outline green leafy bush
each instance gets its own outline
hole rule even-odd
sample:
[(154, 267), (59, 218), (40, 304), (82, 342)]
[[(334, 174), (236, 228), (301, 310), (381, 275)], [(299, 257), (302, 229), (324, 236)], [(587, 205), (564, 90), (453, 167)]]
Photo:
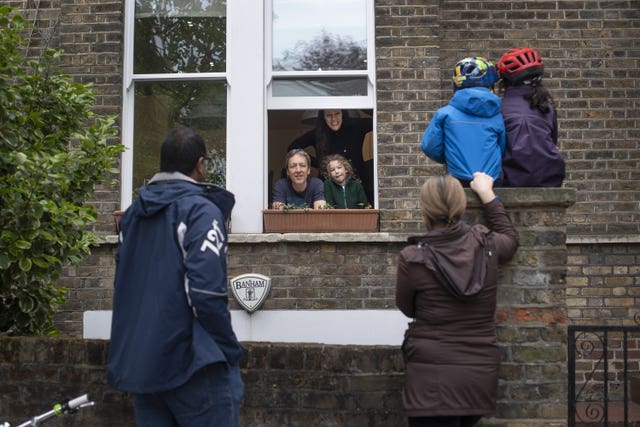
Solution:
[(90, 85), (82, 85), (61, 73), (59, 66), (60, 51), (49, 50), (38, 60), (26, 61), (24, 56), (25, 40), (21, 35), (27, 27), (24, 18), (8, 7), (0, 5), (0, 307), (0, 334), (19, 335), (57, 334), (52, 317), (65, 299), (66, 290), (56, 284), (66, 266), (79, 263), (99, 238), (88, 230), (88, 225), (97, 219), (96, 210), (85, 202), (91, 197), (95, 185), (107, 179), (109, 173), (118, 172), (112, 169), (123, 147), (119, 144), (108, 144), (108, 139), (117, 134), (114, 117), (104, 117), (91, 112), (95, 99)]

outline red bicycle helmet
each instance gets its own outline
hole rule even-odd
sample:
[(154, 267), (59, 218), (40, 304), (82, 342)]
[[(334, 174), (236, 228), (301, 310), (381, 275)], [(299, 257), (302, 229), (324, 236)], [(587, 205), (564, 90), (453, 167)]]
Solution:
[(519, 83), (528, 80), (532, 80), (536, 78), (540, 79), (544, 72), (544, 65), (542, 60), (537, 51), (531, 48), (522, 47), (508, 50), (499, 60), (497, 66), (500, 77), (512, 83)]

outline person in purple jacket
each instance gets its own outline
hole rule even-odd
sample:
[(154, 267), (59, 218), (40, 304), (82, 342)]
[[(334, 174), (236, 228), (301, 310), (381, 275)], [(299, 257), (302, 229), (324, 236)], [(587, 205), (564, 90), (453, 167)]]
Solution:
[(557, 146), (558, 138), (557, 116), (552, 96), (542, 83), (544, 68), (543, 62), (537, 51), (531, 48), (524, 47), (509, 50), (499, 60), (497, 66), (504, 92), (501, 110), (505, 125), (507, 144), (502, 161), (504, 180), (502, 185), (512, 187), (561, 187), (565, 175), (565, 161)]

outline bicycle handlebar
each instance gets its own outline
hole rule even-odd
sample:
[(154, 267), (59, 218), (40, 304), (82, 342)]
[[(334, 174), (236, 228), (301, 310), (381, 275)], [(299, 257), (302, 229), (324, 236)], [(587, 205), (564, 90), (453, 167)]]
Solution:
[[(40, 426), (39, 424), (54, 416), (59, 416), (65, 414), (73, 414), (80, 408), (94, 405), (94, 402), (89, 400), (88, 394), (84, 394), (73, 399), (67, 400), (61, 403), (56, 403), (50, 411), (34, 417), (28, 421), (16, 427)], [(0, 427), (11, 427), (7, 422), (0, 424)]]
[[(66, 403), (67, 410), (72, 411), (83, 406), (84, 405), (90, 405), (94, 402), (88, 403), (90, 402), (88, 397), (88, 393), (70, 400)], [(62, 406), (64, 411), (64, 403)]]

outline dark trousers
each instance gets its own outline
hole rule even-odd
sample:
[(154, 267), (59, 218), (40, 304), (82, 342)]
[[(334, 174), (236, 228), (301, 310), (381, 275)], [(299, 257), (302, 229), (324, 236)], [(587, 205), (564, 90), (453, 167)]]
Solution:
[(449, 416), (445, 417), (409, 417), (409, 427), (473, 427), (481, 418), (481, 416)]
[(238, 366), (230, 366), (225, 363), (213, 363), (199, 370), (183, 385), (175, 389), (164, 392), (144, 394), (134, 394), (134, 407), (137, 427), (239, 427), (239, 410), (244, 388)]

